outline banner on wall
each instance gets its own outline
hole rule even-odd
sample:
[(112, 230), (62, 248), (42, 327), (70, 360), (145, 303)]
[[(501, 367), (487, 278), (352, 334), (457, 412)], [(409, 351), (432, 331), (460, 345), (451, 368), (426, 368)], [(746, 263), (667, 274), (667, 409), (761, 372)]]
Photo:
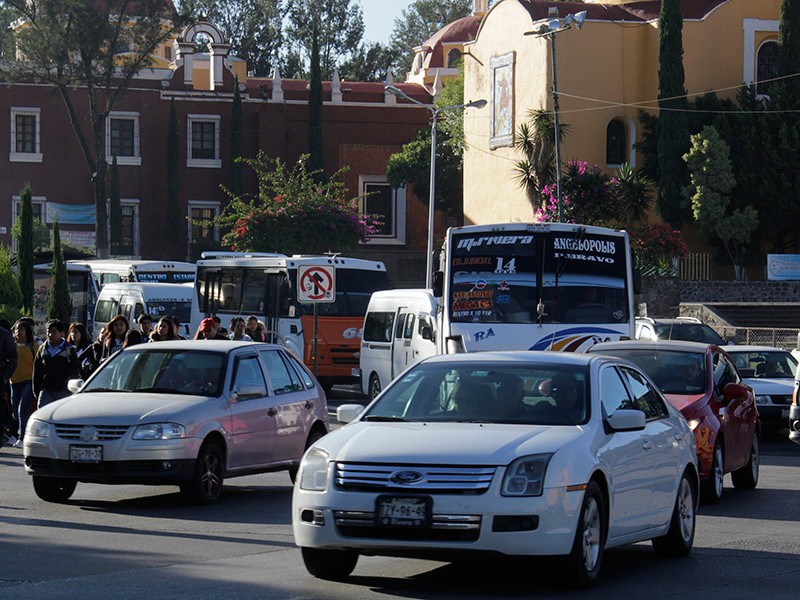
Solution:
[(46, 223), (51, 224), (57, 220), (59, 225), (66, 224), (93, 225), (96, 223), (96, 213), (94, 204), (72, 204), (47, 202), (45, 219)]
[(63, 242), (67, 242), (73, 246), (93, 250), (96, 245), (96, 235), (94, 231), (86, 231), (64, 230), (60, 229), (60, 236)]
[(773, 281), (800, 280), (800, 254), (768, 254), (767, 259), (767, 279)]

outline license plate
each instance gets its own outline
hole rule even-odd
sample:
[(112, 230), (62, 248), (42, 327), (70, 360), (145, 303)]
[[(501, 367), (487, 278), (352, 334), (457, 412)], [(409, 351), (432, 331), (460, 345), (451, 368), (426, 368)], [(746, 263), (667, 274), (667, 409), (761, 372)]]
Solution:
[(376, 521), (379, 526), (413, 527), (430, 527), (432, 511), (432, 498), (424, 496), (384, 496), (377, 497), (376, 504)]
[(102, 446), (81, 446), (71, 445), (69, 451), (70, 461), (80, 463), (98, 463), (102, 461)]
[(789, 417), (789, 410), (788, 408), (782, 410), (782, 418), (784, 419), (788, 419)]

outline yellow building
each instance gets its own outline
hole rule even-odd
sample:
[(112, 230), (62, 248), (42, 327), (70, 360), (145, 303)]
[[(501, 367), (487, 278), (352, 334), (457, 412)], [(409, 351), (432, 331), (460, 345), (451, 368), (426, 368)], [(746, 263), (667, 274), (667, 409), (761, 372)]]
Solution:
[[(574, 27), (555, 33), (557, 80), (561, 123), (569, 125), (561, 146), (562, 164), (578, 159), (612, 173), (625, 161), (635, 168), (641, 165), (635, 147), (642, 134), (636, 113), (641, 109), (657, 113), (659, 57), (658, 24), (660, 1), (560, 2), (537, 0), (496, 0), (482, 21), (475, 41), (465, 46), (465, 100), (487, 99), (490, 103), (484, 110), (467, 110), (464, 125), (467, 148), (464, 157), (464, 223), (482, 223), (532, 220), (534, 210), (515, 178), (514, 164), (524, 156), (513, 147), (514, 135), (533, 109), (553, 110), (550, 38), (533, 34), (542, 24), (583, 11), (588, 12), (580, 30)], [(723, 97), (733, 97), (741, 84), (758, 82), (758, 73), (769, 73), (777, 44), (781, 0), (682, 0), (685, 86), (690, 98), (712, 91)]]

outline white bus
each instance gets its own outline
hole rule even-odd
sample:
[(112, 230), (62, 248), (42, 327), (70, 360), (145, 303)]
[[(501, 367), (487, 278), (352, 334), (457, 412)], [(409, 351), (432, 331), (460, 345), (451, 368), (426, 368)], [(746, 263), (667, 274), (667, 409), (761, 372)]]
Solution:
[[(360, 341), (364, 318), (371, 293), (391, 287), (384, 262), (335, 256), (292, 256), (262, 253), (247, 254), (228, 252), (209, 252), (197, 261), (197, 305), (191, 322), (196, 323), (205, 317), (215, 315), (220, 318), (223, 326), (228, 327), (232, 318), (254, 315), (265, 324), (267, 330), (278, 335), (266, 341), (281, 341), (307, 364), (326, 388), (336, 383), (358, 383)], [(314, 357), (314, 303), (298, 302), (297, 274), (299, 268), (310, 265), (332, 267), (335, 275), (335, 301), (317, 303), (317, 353)]]
[(564, 223), (527, 224), (523, 223), (464, 226), (448, 230), (441, 259), (442, 272), (437, 273), (434, 294), (441, 299), (437, 343), (439, 353), (511, 349), (581, 351), (598, 342), (634, 337), (634, 275), (629, 237), (624, 231), (593, 226)]
[[(93, 318), (99, 291), (97, 287), (91, 269), (87, 266), (66, 261), (67, 275), (72, 307), (71, 321), (83, 323), (91, 334), (93, 330)], [(45, 335), (44, 325), (47, 320), (47, 306), (52, 286), (52, 263), (34, 264), (34, 284), (33, 317), (37, 324), (36, 331), (37, 335)]]
[(71, 260), (67, 263), (85, 265), (91, 268), (98, 290), (108, 283), (130, 282), (149, 283), (190, 283), (195, 281), (196, 271), (196, 264), (188, 262), (159, 260), (100, 259), (93, 259), (89, 260)]

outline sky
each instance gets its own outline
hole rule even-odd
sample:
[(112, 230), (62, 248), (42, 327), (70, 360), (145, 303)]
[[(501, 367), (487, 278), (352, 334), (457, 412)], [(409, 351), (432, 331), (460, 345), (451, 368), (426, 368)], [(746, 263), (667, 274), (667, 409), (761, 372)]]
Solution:
[(413, 0), (358, 0), (362, 7), (365, 26), (364, 41), (388, 43), (394, 26), (394, 20), (400, 17), (402, 10), (406, 8), (413, 3)]

